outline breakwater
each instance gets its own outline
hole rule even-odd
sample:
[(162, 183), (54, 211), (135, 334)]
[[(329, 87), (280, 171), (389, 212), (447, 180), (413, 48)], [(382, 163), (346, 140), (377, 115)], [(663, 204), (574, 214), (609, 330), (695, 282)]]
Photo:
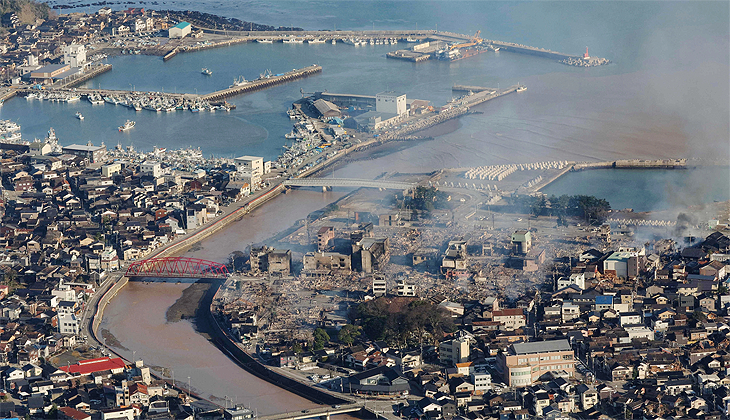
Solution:
[(555, 174), (534, 185), (532, 191), (539, 191), (557, 180), (569, 172), (576, 172), (585, 170), (604, 169), (686, 169), (688, 168), (686, 159), (669, 159), (655, 160), (633, 159), (597, 162), (588, 162), (572, 163)]
[(289, 72), (265, 78), (263, 78), (237, 86), (232, 86), (228, 88), (200, 96), (201, 99), (209, 101), (219, 101), (232, 96), (259, 90), (316, 74), (322, 72), (322, 67), (318, 65), (313, 65), (301, 69), (293, 70)]
[(587, 162), (577, 163), (572, 166), (571, 170), (575, 171), (595, 169), (618, 168), (623, 169), (687, 169), (687, 164), (686, 159), (670, 159), (654, 160), (632, 159), (628, 159), (626, 160), (622, 160), (599, 162)]

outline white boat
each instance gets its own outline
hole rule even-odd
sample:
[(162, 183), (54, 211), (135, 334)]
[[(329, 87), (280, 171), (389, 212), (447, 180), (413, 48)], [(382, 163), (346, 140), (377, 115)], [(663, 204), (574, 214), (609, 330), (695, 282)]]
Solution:
[(290, 44), (303, 44), (305, 39), (293, 37), (284, 40), (283, 43)]
[(419, 42), (418, 39), (413, 38), (409, 37), (406, 40), (406, 42), (412, 43)]
[(127, 120), (122, 126), (118, 127), (119, 131), (121, 132), (129, 130), (135, 126), (137, 124), (133, 121), (129, 120)]
[(258, 39), (257, 42), (260, 43), (265, 43), (269, 44), (273, 43), (273, 40), (269, 39)]
[(84, 120), (84, 117), (81, 112), (76, 112), (76, 118), (80, 120)]
[(307, 41), (309, 42), (307, 43), (312, 44), (324, 44), (326, 41), (322, 39), (311, 39)]
[(228, 87), (231, 88), (242, 86), (251, 83), (242, 76), (238, 77), (240, 78), (234, 79), (234, 80), (233, 84)]
[(331, 41), (331, 42), (334, 46), (337, 42), (337, 40), (333, 38)]
[(521, 85), (517, 87), (516, 92), (523, 92), (527, 90), (526, 86), (522, 85)]
[(202, 68), (201, 73), (208, 76), (212, 75), (212, 71), (210, 69), (206, 68)]

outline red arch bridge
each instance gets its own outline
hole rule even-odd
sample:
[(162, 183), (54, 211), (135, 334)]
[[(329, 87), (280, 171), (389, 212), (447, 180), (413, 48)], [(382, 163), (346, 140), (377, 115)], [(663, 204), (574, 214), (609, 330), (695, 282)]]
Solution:
[(223, 264), (195, 258), (181, 257), (166, 257), (164, 258), (155, 258), (138, 261), (133, 263), (128, 267), (125, 275), (128, 277), (149, 277), (172, 278), (226, 278), (229, 273), (227, 267)]

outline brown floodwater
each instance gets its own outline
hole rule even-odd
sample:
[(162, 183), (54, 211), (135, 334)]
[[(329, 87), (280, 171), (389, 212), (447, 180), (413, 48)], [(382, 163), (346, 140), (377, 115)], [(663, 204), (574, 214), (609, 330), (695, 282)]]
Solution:
[[(190, 284), (132, 282), (119, 293), (107, 307), (101, 327), (107, 330), (126, 349), (114, 348), (122, 355), (128, 358), (136, 357), (143, 360), (147, 365), (164, 367), (172, 370), (176, 381), (182, 381), (186, 386), (189, 376), (193, 391), (223, 405), (226, 398), (234, 402), (247, 404), (262, 414), (299, 410), (316, 406), (312, 402), (279, 388), (250, 374), (239, 367), (195, 330), (192, 323), (185, 320), (173, 323), (166, 322), (166, 311), (181, 296), (183, 291)], [(202, 241), (190, 252), (184, 255), (225, 262), (232, 251), (244, 249), (254, 243), (259, 243), (288, 228), (298, 220), (340, 198), (347, 193), (339, 191), (324, 193), (312, 190), (298, 190), (282, 195), (215, 235)]]

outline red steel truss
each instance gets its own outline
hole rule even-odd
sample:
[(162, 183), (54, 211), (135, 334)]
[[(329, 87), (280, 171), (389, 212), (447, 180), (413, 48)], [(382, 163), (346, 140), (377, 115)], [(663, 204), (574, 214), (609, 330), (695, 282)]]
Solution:
[(181, 257), (168, 257), (164, 258), (155, 258), (133, 262), (128, 268), (125, 275), (128, 277), (154, 277), (177, 278), (225, 278), (229, 273), (227, 267), (223, 264), (195, 258)]

